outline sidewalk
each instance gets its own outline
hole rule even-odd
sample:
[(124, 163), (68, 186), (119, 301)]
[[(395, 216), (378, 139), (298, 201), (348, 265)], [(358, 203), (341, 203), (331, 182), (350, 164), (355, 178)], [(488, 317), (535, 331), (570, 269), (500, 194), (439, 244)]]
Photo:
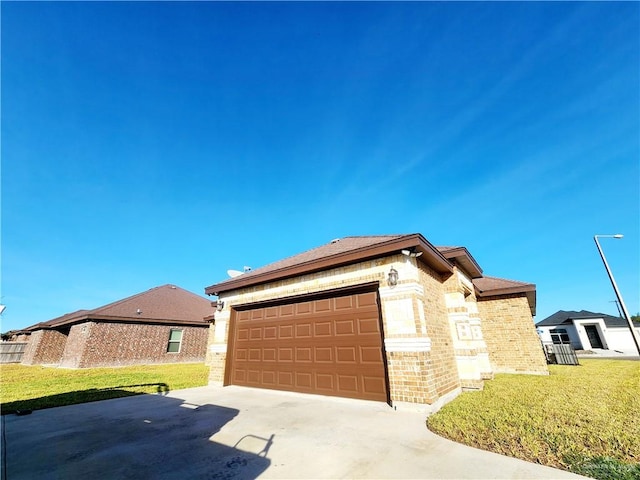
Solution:
[(606, 349), (593, 349), (591, 350), (576, 350), (576, 354), (580, 359), (597, 358), (617, 359), (626, 360), (640, 360), (640, 355), (632, 353)]

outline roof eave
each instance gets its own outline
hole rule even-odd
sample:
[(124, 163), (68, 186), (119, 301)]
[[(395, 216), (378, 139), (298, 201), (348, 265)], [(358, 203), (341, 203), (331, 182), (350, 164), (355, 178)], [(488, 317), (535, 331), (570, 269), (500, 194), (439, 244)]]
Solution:
[(148, 318), (140, 317), (136, 317), (101, 315), (92, 315), (87, 318), (88, 321), (100, 321), (130, 323), (164, 324), (169, 325), (181, 325), (204, 326), (208, 326), (208, 322), (205, 321), (204, 317), (200, 320), (169, 319)]
[(450, 262), (430, 243), (421, 234), (412, 234), (370, 246), (364, 247), (306, 262), (249, 276), (240, 276), (205, 288), (205, 294), (210, 295), (218, 295), (224, 292), (306, 274), (380, 257), (399, 252), (404, 249), (414, 248), (423, 254), (419, 259), (441, 273), (452, 272), (453, 268)]
[(473, 278), (481, 278), (483, 275), (483, 271), (475, 259), (465, 247), (458, 247), (456, 248), (452, 248), (443, 252), (443, 256), (448, 259), (456, 259), (460, 266)]

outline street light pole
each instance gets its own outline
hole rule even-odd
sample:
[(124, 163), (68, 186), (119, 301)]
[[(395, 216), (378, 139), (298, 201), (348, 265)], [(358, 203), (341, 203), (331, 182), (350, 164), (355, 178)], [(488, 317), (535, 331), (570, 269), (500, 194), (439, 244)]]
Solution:
[(614, 290), (623, 314), (629, 328), (637, 350), (640, 355), (640, 341), (634, 327), (621, 294), (617, 286), (616, 282), (607, 262), (606, 258), (598, 241), (598, 238), (614, 238), (619, 239), (623, 238), (623, 234), (617, 234), (613, 235), (594, 235), (594, 240)]

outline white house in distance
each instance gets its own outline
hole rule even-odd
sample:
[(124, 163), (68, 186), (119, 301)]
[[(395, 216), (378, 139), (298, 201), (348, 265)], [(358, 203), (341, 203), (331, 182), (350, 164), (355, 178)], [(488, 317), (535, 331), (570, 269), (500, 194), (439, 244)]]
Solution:
[[(581, 350), (604, 349), (630, 354), (638, 354), (628, 325), (625, 319), (604, 314), (585, 311), (566, 311), (562, 310), (536, 323), (537, 330), (543, 343), (566, 344), (571, 344), (574, 349)], [(640, 333), (640, 327), (635, 327), (636, 332)]]

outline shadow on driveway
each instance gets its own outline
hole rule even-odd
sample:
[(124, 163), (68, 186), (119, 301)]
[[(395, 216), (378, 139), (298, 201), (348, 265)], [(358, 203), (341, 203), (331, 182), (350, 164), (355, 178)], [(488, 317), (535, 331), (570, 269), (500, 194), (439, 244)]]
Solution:
[[(239, 414), (238, 409), (209, 404), (197, 405), (161, 393), (157, 395), (144, 395), (36, 411), (26, 416), (6, 415), (2, 417), (2, 463), (3, 479), (158, 479), (210, 479), (255, 478), (269, 467), (270, 461), (267, 457), (274, 440), (273, 434), (268, 438), (248, 434), (238, 439), (234, 447), (212, 441), (211, 437)], [(264, 448), (257, 454), (241, 450), (245, 437), (264, 443)]]
[(163, 382), (141, 384), (123, 385), (99, 389), (95, 388), (78, 391), (67, 392), (24, 400), (2, 403), (2, 415), (17, 413), (29, 413), (34, 410), (79, 404), (83, 403), (140, 395), (145, 393), (130, 390), (137, 387), (146, 387), (153, 386), (158, 394), (165, 395), (170, 391), (169, 385)]

